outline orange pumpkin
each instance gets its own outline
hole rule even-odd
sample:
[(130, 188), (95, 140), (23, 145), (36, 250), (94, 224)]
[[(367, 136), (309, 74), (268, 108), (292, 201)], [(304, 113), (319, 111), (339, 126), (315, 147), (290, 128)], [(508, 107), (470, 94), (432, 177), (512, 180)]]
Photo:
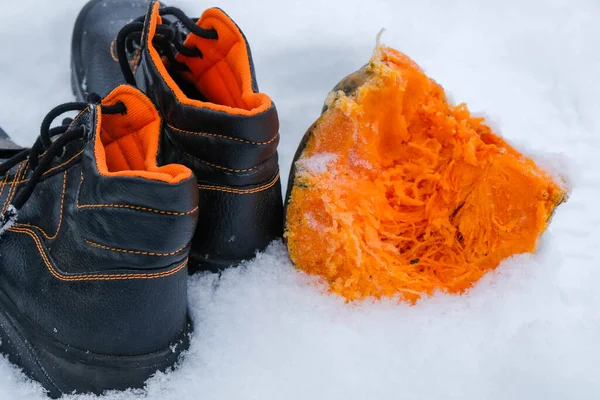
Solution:
[(443, 88), (431, 79), (408, 57), (391, 48), (379, 45), (368, 65), (345, 78), (329, 95), (322, 115), (307, 132), (297, 153), (289, 182), (285, 237), (291, 259), (299, 269), (320, 276), (330, 284), (331, 290), (350, 300), (397, 295), (404, 300), (413, 301), (438, 289), (450, 293), (461, 293), (510, 255), (534, 251), (540, 234), (546, 229), (553, 211), (567, 197), (565, 183), (554, 178), (491, 131), (482, 118), (472, 117), (464, 103), (455, 107), (448, 103)]

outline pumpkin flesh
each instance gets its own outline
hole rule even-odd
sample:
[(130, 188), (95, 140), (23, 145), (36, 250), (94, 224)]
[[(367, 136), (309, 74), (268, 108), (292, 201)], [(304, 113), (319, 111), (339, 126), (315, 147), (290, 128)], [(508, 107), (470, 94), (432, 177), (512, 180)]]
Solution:
[(290, 258), (299, 269), (320, 276), (329, 283), (331, 290), (350, 300), (398, 296), (412, 303), (424, 294), (429, 295), (438, 290), (450, 293), (462, 293), (509, 256), (535, 250), (538, 238), (545, 229), (556, 206), (562, 202), (566, 194), (564, 182), (554, 178), (491, 131), (482, 118), (473, 117), (465, 105), (452, 106), (447, 100), (443, 88), (431, 79), (408, 57), (391, 48), (379, 45), (369, 64), (363, 69), (366, 79), (350, 93), (335, 91), (328, 97), (326, 110), (310, 130), (306, 146), (295, 164), (296, 170), (286, 214), (286, 237)]

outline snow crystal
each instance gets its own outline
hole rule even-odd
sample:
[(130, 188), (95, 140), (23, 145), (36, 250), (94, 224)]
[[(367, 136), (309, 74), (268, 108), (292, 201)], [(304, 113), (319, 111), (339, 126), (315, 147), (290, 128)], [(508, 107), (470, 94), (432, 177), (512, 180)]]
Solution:
[(352, 152), (349, 154), (348, 161), (350, 166), (359, 166), (368, 170), (372, 170), (374, 168), (373, 167), (368, 161), (363, 158), (356, 155), (356, 154)]
[(316, 154), (310, 157), (301, 159), (296, 162), (296, 167), (298, 173), (308, 172), (314, 174), (321, 174), (327, 172), (329, 164), (337, 160), (338, 156), (332, 153), (319, 153), (321, 154)]
[(4, 217), (1, 217), (0, 220), (2, 220), (2, 226), (0, 226), (0, 236), (1, 236), (9, 229), (14, 225), (17, 219), (18, 215), (18, 211), (11, 203), (7, 208), (5, 215), (8, 217), (6, 221), (4, 221)]
[(325, 227), (323, 224), (319, 223), (315, 217), (312, 212), (307, 212), (304, 217), (309, 225), (309, 226), (315, 230), (320, 231), (324, 229)]

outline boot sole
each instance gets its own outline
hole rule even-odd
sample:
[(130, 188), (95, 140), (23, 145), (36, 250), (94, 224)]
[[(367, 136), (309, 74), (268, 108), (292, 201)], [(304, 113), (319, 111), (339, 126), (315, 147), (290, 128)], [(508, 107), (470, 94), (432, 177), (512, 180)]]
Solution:
[(83, 93), (83, 91), (79, 84), (79, 79), (77, 75), (75, 64), (75, 62), (72, 56), (71, 67), (71, 86), (72, 92), (75, 97), (78, 101), (85, 101), (85, 97)]
[(85, 101), (85, 97), (83, 89), (80, 85), (81, 79), (79, 78), (76, 66), (81, 65), (80, 60), (75, 60), (75, 50), (79, 48), (81, 43), (81, 35), (74, 34), (81, 31), (83, 23), (87, 14), (95, 5), (104, 0), (92, 0), (85, 5), (80, 12), (76, 20), (73, 31), (71, 47), (71, 85), (72, 91), (78, 101)]
[(187, 323), (179, 339), (170, 346), (160, 351), (148, 354), (133, 356), (117, 356), (92, 353), (60, 343), (36, 331), (26, 321), (18, 321), (13, 315), (19, 315), (13, 303), (0, 291), (0, 351), (7, 356), (10, 361), (20, 367), (31, 378), (41, 383), (50, 397), (57, 398), (66, 393), (91, 393), (100, 394), (108, 390), (123, 390), (131, 388), (141, 388), (147, 379), (159, 371), (165, 371), (176, 363), (182, 351), (188, 349), (191, 324)]
[[(75, 22), (72, 36), (71, 49), (71, 84), (72, 92), (79, 101), (86, 101), (86, 92), (88, 91), (83, 89), (81, 85), (84, 79), (81, 75), (84, 72), (80, 70), (77, 67), (82, 65), (79, 51), (83, 35), (79, 33), (84, 32), (84, 25), (88, 12), (99, 3), (106, 1), (107, 0), (91, 0), (81, 10)], [(145, 10), (140, 12), (139, 16), (144, 15)], [(161, 6), (165, 6), (165, 3), (161, 2)]]

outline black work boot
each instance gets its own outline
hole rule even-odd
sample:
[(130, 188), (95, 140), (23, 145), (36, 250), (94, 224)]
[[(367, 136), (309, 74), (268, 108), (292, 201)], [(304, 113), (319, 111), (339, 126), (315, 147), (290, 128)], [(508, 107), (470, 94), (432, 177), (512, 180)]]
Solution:
[[(197, 221), (197, 183), (190, 169), (181, 165), (156, 166), (156, 157), (161, 120), (152, 102), (141, 91), (129, 86), (120, 86), (99, 104), (70, 103), (54, 108), (43, 121), (40, 136), (30, 150), (3, 149), (0, 154), (13, 156), (0, 165), (0, 350), (47, 389), (52, 397), (71, 392), (92, 392), (139, 387), (155, 372), (173, 366), (188, 342), (187, 291), (186, 281), (189, 246)], [(49, 128), (54, 119), (69, 109), (81, 111), (74, 120), (65, 120), (63, 126)]]
[[(159, 164), (180, 163), (191, 168), (198, 180), (199, 198), (199, 222), (190, 253), (190, 268), (202, 270), (217, 270), (253, 257), (257, 250), (262, 250), (273, 240), (282, 236), (283, 210), (277, 153), (279, 123), (275, 106), (267, 95), (259, 93), (250, 51), (244, 35), (234, 22), (220, 9), (207, 9), (199, 20), (191, 20), (180, 10), (170, 7), (161, 8), (156, 0), (149, 4), (147, 13), (127, 24), (144, 2), (99, 1), (92, 0), (79, 16), (73, 37), (72, 61), (73, 90), (82, 99), (87, 91), (105, 93), (121, 80), (137, 86), (154, 101), (165, 120), (158, 156)], [(110, 71), (111, 79), (106, 79), (104, 71)], [(115, 72), (120, 65), (122, 72)]]

